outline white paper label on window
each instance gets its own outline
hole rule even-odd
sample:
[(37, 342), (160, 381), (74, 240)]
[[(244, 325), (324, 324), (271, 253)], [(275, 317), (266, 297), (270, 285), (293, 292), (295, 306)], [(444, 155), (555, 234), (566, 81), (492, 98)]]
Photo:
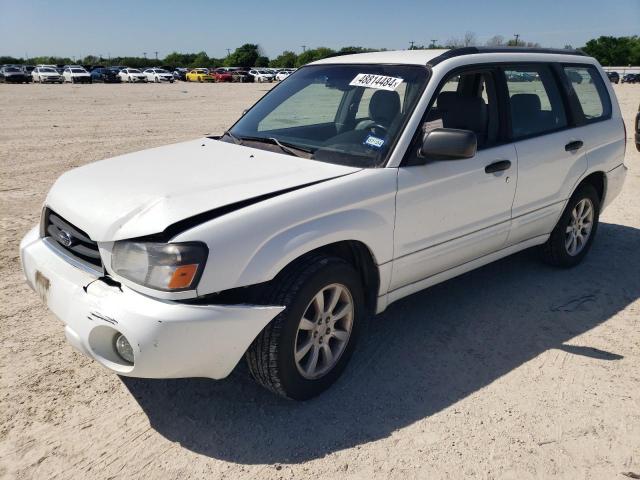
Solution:
[(403, 79), (399, 78), (380, 75), (368, 74), (362, 73), (357, 75), (348, 85), (377, 89), (392, 91), (395, 91), (403, 81)]

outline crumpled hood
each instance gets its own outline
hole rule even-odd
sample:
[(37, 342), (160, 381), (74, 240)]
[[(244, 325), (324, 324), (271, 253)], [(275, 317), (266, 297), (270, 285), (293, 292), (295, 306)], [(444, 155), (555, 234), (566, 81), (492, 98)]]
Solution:
[(47, 196), (46, 205), (77, 227), (83, 230), (95, 241), (112, 241), (160, 233), (173, 223), (216, 208), (275, 192), (356, 172), (358, 168), (330, 164), (251, 148), (205, 138), (192, 141), (146, 150), (92, 163), (65, 173), (55, 183)]

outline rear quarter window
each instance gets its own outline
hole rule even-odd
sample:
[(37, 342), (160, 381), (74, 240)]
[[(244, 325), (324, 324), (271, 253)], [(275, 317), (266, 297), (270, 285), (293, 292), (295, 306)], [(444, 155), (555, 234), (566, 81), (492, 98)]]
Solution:
[(608, 93), (601, 76), (598, 71), (594, 66), (573, 66), (565, 65), (563, 68), (564, 72), (570, 83), (580, 106), (584, 120), (587, 123), (604, 119), (609, 118), (611, 114), (611, 104)]

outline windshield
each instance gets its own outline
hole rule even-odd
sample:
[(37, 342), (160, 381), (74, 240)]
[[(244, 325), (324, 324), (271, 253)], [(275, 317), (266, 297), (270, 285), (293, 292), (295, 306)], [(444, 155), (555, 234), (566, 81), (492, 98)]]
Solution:
[(141, 71), (137, 69), (130, 69), (129, 68), (128, 73), (141, 73)]
[(52, 68), (45, 68), (41, 67), (40, 69), (39, 67), (39, 72), (44, 73), (57, 73), (57, 71)]
[(287, 81), (270, 92), (245, 114), (231, 129), (232, 138), (223, 137), (223, 141), (239, 141), (250, 146), (275, 151), (283, 151), (276, 143), (299, 150), (300, 156), (327, 162), (369, 168), (384, 165), (392, 147), (413, 110), (427, 82), (428, 74), (426, 67), (401, 65), (319, 65), (305, 67), (291, 74)]
[(71, 69), (72, 73), (87, 73), (84, 69), (74, 68)]
[(7, 72), (20, 72), (21, 70), (19, 68), (15, 67), (6, 67), (5, 70)]

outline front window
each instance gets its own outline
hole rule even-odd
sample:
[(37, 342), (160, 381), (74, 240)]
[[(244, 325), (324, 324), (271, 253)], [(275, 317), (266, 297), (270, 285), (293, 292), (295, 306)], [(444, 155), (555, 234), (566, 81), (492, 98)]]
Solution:
[(414, 108), (428, 80), (427, 67), (402, 65), (319, 65), (306, 67), (293, 73), (287, 81), (270, 92), (237, 122), (223, 139), (273, 151), (283, 151), (306, 158), (333, 163), (369, 168), (380, 166), (385, 163), (393, 145)]

